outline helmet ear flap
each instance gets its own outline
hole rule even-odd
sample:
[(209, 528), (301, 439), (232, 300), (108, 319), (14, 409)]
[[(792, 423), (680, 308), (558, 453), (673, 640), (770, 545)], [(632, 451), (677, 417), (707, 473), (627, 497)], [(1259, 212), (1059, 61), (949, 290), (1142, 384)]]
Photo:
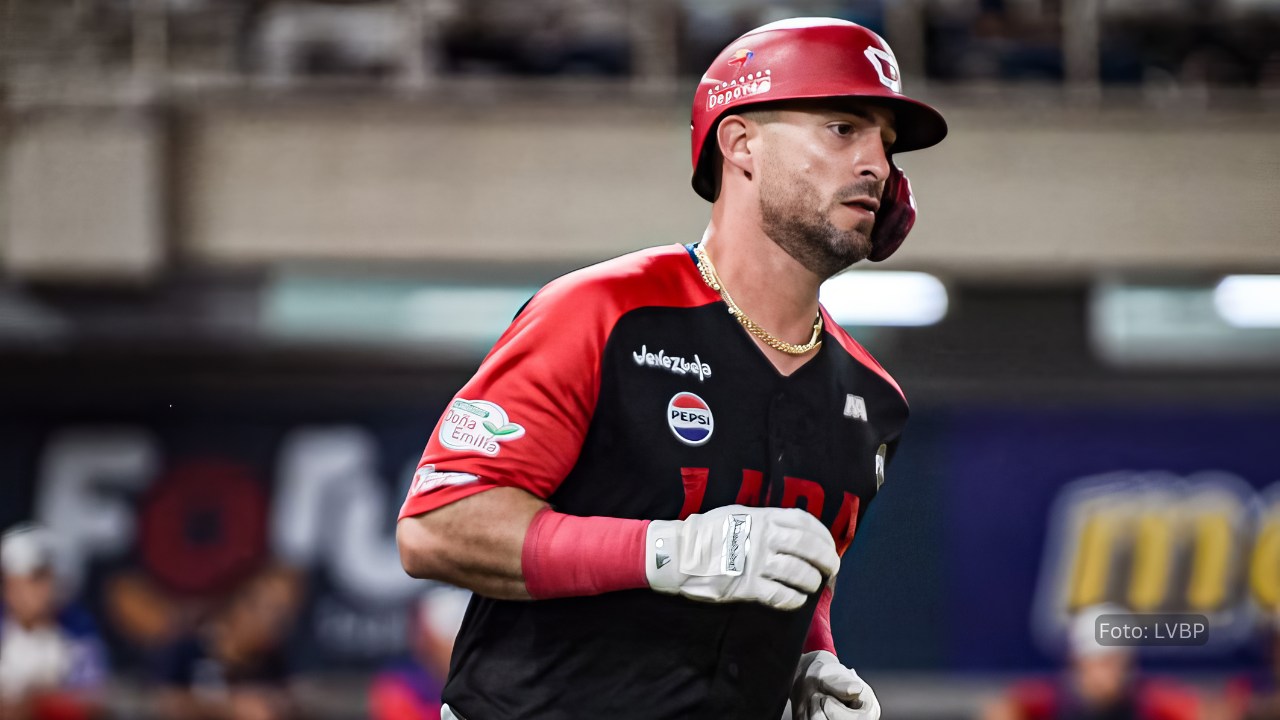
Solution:
[(904, 172), (890, 159), (890, 173), (885, 183), (877, 216), (870, 238), (872, 246), (868, 259), (875, 262), (883, 261), (893, 254), (902, 244), (915, 223), (917, 213), (914, 198), (909, 181)]
[(718, 197), (720, 189), (720, 154), (714, 142), (714, 137), (709, 137), (704, 144), (692, 180), (692, 187), (698, 195), (708, 202), (714, 202)]

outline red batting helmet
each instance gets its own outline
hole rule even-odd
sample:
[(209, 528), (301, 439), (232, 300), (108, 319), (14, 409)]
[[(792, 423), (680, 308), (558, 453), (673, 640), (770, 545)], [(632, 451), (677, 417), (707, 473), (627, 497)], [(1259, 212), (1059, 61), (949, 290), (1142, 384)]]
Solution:
[[(693, 187), (702, 198), (713, 202), (718, 192), (714, 165), (715, 141), (708, 141), (722, 117), (750, 105), (792, 99), (845, 97), (866, 99), (894, 110), (897, 138), (892, 152), (905, 152), (935, 145), (947, 135), (947, 125), (941, 114), (927, 104), (902, 96), (899, 68), (890, 46), (877, 34), (852, 22), (830, 18), (794, 18), (764, 25), (739, 37), (722, 51), (700, 81), (694, 100), (691, 127)], [(888, 180), (877, 227), (879, 238), (871, 260), (884, 259), (900, 245), (915, 218), (906, 177), (896, 167)], [(899, 210), (895, 231), (889, 236), (888, 210)], [(903, 200), (896, 209), (884, 205), (894, 200), (891, 193)]]

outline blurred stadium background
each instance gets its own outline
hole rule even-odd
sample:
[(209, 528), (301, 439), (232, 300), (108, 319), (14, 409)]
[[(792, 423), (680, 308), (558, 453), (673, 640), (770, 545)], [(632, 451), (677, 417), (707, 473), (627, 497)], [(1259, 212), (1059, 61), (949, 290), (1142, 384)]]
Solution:
[(829, 306), (902, 382), (914, 416), (888, 480), (846, 560), (833, 614), (840, 651), (874, 685), (893, 720), (972, 718), (1012, 681), (1059, 672), (1070, 612), (1108, 599), (1133, 609), (1206, 613), (1213, 622), (1208, 646), (1140, 655), (1143, 668), (1187, 685), (1211, 703), (1246, 678), (1266, 677), (1280, 591), (1280, 3), (1275, 0), (597, 0), (3, 0), (0, 50), (0, 528), (33, 519), (53, 531), (59, 589), (92, 615), (110, 657), (104, 705), (116, 717), (164, 716), (156, 658), (250, 587), (267, 587), (300, 717), (365, 718), (376, 674), (412, 651), (424, 586), (401, 574), (391, 532), (414, 464), (442, 408), (526, 297), (556, 274), (639, 247), (698, 239), (709, 208), (688, 189), (688, 111), (697, 76), (729, 39), (765, 21), (796, 15), (843, 16), (883, 33), (898, 53), (908, 91), (940, 106), (953, 128), (940, 148), (899, 157), (915, 185), (922, 216), (906, 248), (885, 265), (851, 271), (823, 291)]

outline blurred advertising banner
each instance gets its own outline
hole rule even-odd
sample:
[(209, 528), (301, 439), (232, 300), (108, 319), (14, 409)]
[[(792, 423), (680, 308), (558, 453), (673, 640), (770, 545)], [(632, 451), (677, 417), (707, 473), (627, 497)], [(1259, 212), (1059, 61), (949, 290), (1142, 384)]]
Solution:
[[(920, 406), (842, 568), (832, 617), (838, 645), (855, 664), (894, 669), (1006, 671), (1053, 667), (1060, 659), (1067, 620), (1078, 609), (1109, 601), (1133, 611), (1205, 615), (1212, 625), (1204, 647), (1143, 649), (1144, 659), (1190, 669), (1231, 669), (1255, 662), (1280, 600), (1280, 480), (1280, 412), (1234, 408), (984, 408)], [(411, 604), (428, 586), (403, 575), (394, 542), (394, 520), (423, 445), (449, 395), (433, 391), (410, 406), (360, 399), (349, 404), (273, 399), (242, 392), (170, 403), (135, 399), (125, 411), (0, 408), (0, 524), (32, 517), (49, 525), (60, 539), (61, 568), (67, 587), (85, 597), (123, 664), (137, 665), (249, 578), (267, 573), (279, 581), (280, 596), (296, 607), (293, 651), (303, 668), (370, 668), (406, 651)]]
[(190, 628), (251, 578), (272, 577), (280, 600), (295, 611), (294, 652), (301, 667), (370, 667), (406, 651), (411, 605), (430, 586), (404, 575), (394, 541), (394, 520), (428, 433), (445, 398), (428, 401), (426, 410), (330, 411), (262, 405), (247, 397), (241, 406), (222, 401), (173, 407), (161, 402), (152, 412), (110, 419), (0, 418), (0, 467), (7, 479), (0, 491), (0, 523), (31, 517), (51, 527), (59, 541), (59, 571), (67, 591), (79, 594), (96, 614), (117, 655), (126, 664), (138, 664)]
[[(849, 609), (841, 627), (855, 656), (901, 668), (943, 667), (980, 671), (1047, 669), (1063, 657), (1069, 618), (1079, 610), (1108, 602), (1128, 612), (1201, 614), (1209, 618), (1209, 641), (1202, 647), (1142, 648), (1143, 660), (1172, 668), (1229, 669), (1258, 661), (1276, 624), (1280, 587), (1280, 463), (1276, 452), (1280, 413), (1270, 410), (1224, 407), (1030, 408), (956, 408), (916, 411), (881, 494), (860, 531), (844, 570), (859, 577), (841, 578)], [(858, 623), (869, 614), (886, 618), (884, 623)]]

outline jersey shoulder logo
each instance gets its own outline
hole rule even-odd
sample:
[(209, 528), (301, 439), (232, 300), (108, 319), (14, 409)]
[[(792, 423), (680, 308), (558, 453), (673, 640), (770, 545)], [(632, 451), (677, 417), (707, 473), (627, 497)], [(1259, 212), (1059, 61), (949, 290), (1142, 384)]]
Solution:
[(844, 417), (851, 419), (864, 421), (868, 420), (866, 405), (864, 398), (853, 394), (847, 394), (843, 412)]
[(523, 426), (510, 422), (505, 410), (494, 403), (481, 400), (468, 400), (459, 398), (454, 400), (440, 425), (439, 438), (442, 445), (449, 449), (465, 451), (476, 451), (495, 457), (500, 449), (499, 443), (512, 441), (523, 437), (525, 430)]
[(705, 401), (694, 393), (682, 392), (673, 396), (669, 402), (667, 410), (667, 422), (674, 435), (683, 443), (692, 446), (704, 445), (710, 438), (714, 429), (714, 419), (711, 410)]

